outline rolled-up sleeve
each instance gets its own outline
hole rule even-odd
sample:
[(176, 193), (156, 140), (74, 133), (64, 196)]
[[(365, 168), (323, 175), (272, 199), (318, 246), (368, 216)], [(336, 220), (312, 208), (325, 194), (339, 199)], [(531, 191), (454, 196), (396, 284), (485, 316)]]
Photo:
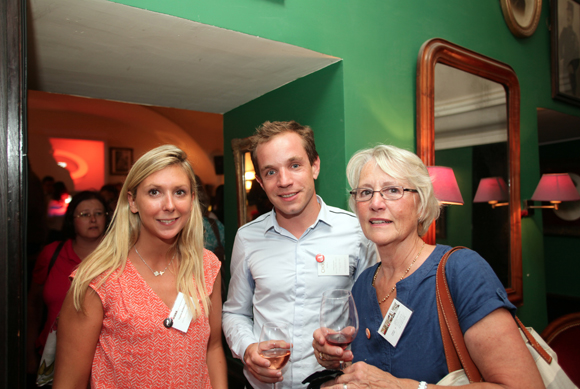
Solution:
[(245, 252), (245, 243), (238, 233), (234, 243), (231, 262), (231, 277), (229, 287), (228, 297), (223, 307), (222, 325), (226, 340), (234, 356), (242, 360), (246, 349), (249, 345), (258, 341), (253, 332), (253, 308), (254, 282), (248, 267)]

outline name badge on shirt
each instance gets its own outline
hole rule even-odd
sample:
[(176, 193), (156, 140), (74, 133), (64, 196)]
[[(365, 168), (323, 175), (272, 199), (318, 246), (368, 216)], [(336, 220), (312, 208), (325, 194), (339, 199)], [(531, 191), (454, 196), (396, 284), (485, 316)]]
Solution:
[(341, 275), (350, 276), (349, 267), (349, 255), (324, 255), (324, 260), (317, 263), (318, 267), (318, 276), (332, 276)]
[(186, 301), (183, 293), (179, 292), (169, 316), (173, 321), (173, 325), (172, 327), (182, 332), (186, 333), (192, 320), (193, 316), (186, 303)]
[(408, 308), (396, 299), (394, 299), (384, 319), (379, 328), (378, 333), (383, 337), (395, 348), (413, 312), (412, 310)]

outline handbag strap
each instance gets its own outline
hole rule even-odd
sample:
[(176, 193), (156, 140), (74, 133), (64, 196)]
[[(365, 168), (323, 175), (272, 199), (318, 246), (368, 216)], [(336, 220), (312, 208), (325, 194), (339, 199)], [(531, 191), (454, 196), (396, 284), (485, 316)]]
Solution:
[(449, 373), (463, 368), (470, 382), (482, 382), (483, 380), (480, 373), (475, 364), (472, 360), (466, 347), (450, 291), (445, 273), (445, 265), (449, 257), (452, 253), (466, 247), (458, 246), (448, 251), (443, 257), (439, 264), (436, 276), (436, 296), (439, 320)]
[(213, 232), (216, 237), (218, 245), (218, 247), (222, 247), (223, 246), (221, 242), (219, 228), (216, 221), (213, 219), (209, 217), (207, 218), (209, 222)]
[(65, 242), (64, 240), (59, 243), (52, 256), (48, 266), (46, 279), (48, 279), (48, 277), (53, 266), (60, 252), (66, 241)]
[(516, 315), (515, 319), (520, 329), (523, 333), (532, 347), (536, 350), (541, 357), (549, 364), (552, 362), (552, 357), (537, 341), (520, 320)]
[[(483, 380), (479, 371), (473, 362), (466, 347), (457, 316), (445, 273), (445, 265), (449, 257), (452, 253), (466, 247), (458, 246), (448, 251), (442, 258), (438, 267), (436, 278), (436, 295), (439, 320), (449, 373), (463, 368), (470, 382), (482, 382)], [(530, 344), (549, 365), (552, 361), (552, 356), (542, 347), (528, 330), (516, 315), (515, 320), (518, 326)]]

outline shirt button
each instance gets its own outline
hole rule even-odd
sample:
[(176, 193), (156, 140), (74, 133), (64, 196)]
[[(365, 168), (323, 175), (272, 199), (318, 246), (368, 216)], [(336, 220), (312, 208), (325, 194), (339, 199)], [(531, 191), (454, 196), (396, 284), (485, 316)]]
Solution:
[(371, 335), (370, 331), (367, 327), (365, 333), (366, 331), (366, 335), (369, 340), (371, 336)]

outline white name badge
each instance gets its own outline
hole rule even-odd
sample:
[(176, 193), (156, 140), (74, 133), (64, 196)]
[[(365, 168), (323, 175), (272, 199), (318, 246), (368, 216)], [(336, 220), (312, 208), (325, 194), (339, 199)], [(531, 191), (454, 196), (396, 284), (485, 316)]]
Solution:
[(317, 263), (318, 267), (318, 276), (335, 276), (337, 275), (346, 276), (350, 275), (349, 268), (349, 255), (323, 255), (323, 261)]
[(172, 327), (182, 332), (186, 333), (192, 320), (193, 315), (188, 308), (185, 298), (182, 292), (179, 292), (169, 316), (173, 321), (173, 325)]
[(395, 348), (413, 312), (399, 301), (394, 299), (384, 319), (379, 328), (378, 333), (383, 337)]

